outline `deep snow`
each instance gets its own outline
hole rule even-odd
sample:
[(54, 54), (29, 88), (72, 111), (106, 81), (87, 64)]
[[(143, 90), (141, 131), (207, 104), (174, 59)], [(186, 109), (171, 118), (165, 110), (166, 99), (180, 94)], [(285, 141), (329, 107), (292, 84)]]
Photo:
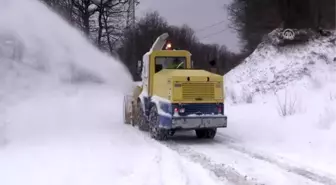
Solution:
[(182, 185), (191, 184), (207, 185), (219, 183), (214, 176), (197, 164), (188, 161), (166, 147), (154, 141), (136, 129), (122, 123), (122, 106), (123, 94), (130, 91), (132, 85), (130, 76), (125, 67), (114, 59), (98, 51), (73, 28), (68, 25), (56, 15), (35, 0), (0, 0), (0, 142), (0, 185), (16, 185), (20, 184), (31, 185), (54, 185), (114, 184), (118, 185), (137, 184), (151, 185), (166, 184)]
[[(224, 76), (227, 99), (226, 109), (229, 121), (228, 128), (220, 132), (249, 150), (287, 163), (294, 166), (299, 166), (323, 174), (336, 177), (336, 118), (335, 114), (336, 110), (336, 37), (335, 32), (332, 36), (315, 39), (303, 46), (277, 48), (267, 43), (261, 44), (259, 48), (240, 65)], [(286, 103), (289, 115), (282, 117), (280, 107), (284, 107)]]
[(122, 98), (110, 87), (96, 87), (88, 86), (49, 92), (47, 91), (8, 108), (6, 117), (9, 122), (7, 136), (10, 140), (5, 147), (0, 149), (0, 183), (8, 185), (27, 184), (37, 185), (54, 184), (72, 184), (90, 185), (95, 184), (115, 184), (126, 185), (141, 184), (145, 185), (172, 184), (182, 185), (189, 184), (198, 184), (202, 185), (219, 183), (212, 179), (211, 175), (200, 166), (189, 162), (160, 144), (155, 142), (137, 130), (122, 124), (122, 109), (117, 108), (122, 105)]

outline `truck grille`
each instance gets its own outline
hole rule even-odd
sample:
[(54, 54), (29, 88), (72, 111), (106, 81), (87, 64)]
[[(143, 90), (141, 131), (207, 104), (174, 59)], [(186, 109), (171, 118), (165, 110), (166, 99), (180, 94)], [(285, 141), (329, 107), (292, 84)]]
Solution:
[(211, 100), (215, 98), (215, 85), (216, 84), (207, 82), (208, 83), (198, 83), (193, 82), (189, 83), (182, 83), (182, 97), (184, 100), (197, 101)]

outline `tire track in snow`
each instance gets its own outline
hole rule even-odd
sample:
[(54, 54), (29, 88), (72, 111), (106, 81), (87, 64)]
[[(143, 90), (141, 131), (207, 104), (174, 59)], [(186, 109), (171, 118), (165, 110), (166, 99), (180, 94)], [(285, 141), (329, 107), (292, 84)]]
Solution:
[[(165, 172), (165, 170), (168, 170), (168, 174), (170, 174), (174, 176), (174, 182), (171, 182), (171, 181), (170, 177), (164, 180), (164, 184), (166, 185), (173, 184), (177, 184), (175, 183), (186, 185), (190, 185), (190, 174), (187, 173), (185, 168), (186, 168), (182, 163), (181, 158), (180, 160), (179, 156), (174, 156), (177, 154), (171, 153), (171, 151), (169, 149), (161, 145), (161, 150), (165, 150), (169, 151), (169, 153), (167, 152), (164, 153), (165, 157), (161, 164), (161, 172)], [(174, 172), (174, 174), (171, 173)]]
[[(237, 177), (229, 178), (226, 177), (226, 174), (231, 174), (231, 172), (226, 172), (224, 169), (220, 170), (221, 166), (225, 165), (224, 164), (220, 165), (213, 165), (207, 157), (201, 154), (196, 153), (192, 154), (195, 157), (190, 159), (188, 153), (182, 152), (184, 150), (178, 150), (179, 147), (177, 143), (164, 142), (164, 141), (160, 142), (151, 138), (148, 133), (148, 132), (136, 130), (137, 131), (134, 132), (139, 134), (138, 136), (142, 137), (143, 139), (149, 143), (155, 144), (154, 145), (154, 147), (158, 149), (161, 147), (165, 147), (170, 150), (176, 151), (178, 156), (184, 157), (188, 160), (192, 159), (191, 162), (198, 164), (199, 164), (203, 167), (205, 171), (209, 171), (214, 173), (214, 174), (220, 182), (223, 182), (223, 184), (228, 185), (227, 182), (231, 180), (228, 179), (242, 179), (241, 182), (236, 180), (232, 180), (233, 184), (236, 185), (255, 185), (255, 183), (248, 183), (246, 177), (239, 176), (239, 174), (234, 174), (238, 176)], [(180, 158), (175, 158), (175, 160), (178, 160), (179, 164), (178, 164), (180, 171), (184, 173), (183, 174), (186, 179), (185, 184), (190, 185), (192, 181), (193, 182), (194, 182), (194, 178), (199, 174), (194, 175), (190, 178), (190, 174), (187, 173), (187, 167), (182, 162)], [(200, 163), (200, 162), (201, 161), (196, 159), (198, 154), (200, 159), (205, 159), (207, 160)], [(160, 185), (164, 185), (162, 177), (161, 175), (160, 181)], [(162, 159), (162, 155), (160, 155), (160, 162)], [(207, 168), (207, 166), (212, 166), (211, 168)]]
[(191, 149), (191, 148), (187, 146), (183, 146), (176, 142), (172, 140), (164, 141), (159, 142), (151, 138), (150, 137), (147, 132), (143, 131), (140, 131), (140, 135), (148, 142), (156, 143), (161, 145), (161, 144), (176, 152), (180, 155), (184, 157), (185, 157), (193, 162), (201, 165), (204, 169), (209, 171), (213, 173), (218, 179), (218, 180), (226, 183), (226, 185), (228, 181), (233, 184), (236, 185), (264, 185), (263, 183), (259, 183), (256, 179), (243, 175), (238, 172), (233, 168), (225, 164), (217, 164), (213, 162), (210, 158), (203, 154), (195, 151)]
[[(189, 159), (194, 162), (199, 164), (206, 169), (214, 173), (216, 177), (220, 180), (227, 180), (235, 184), (242, 185), (251, 185), (249, 184), (259, 185), (264, 184), (257, 181), (257, 179), (240, 174), (237, 170), (230, 166), (222, 163), (216, 163), (212, 161), (210, 157), (206, 156), (206, 155), (193, 150), (190, 146), (181, 145), (179, 142), (175, 142), (173, 137), (172, 140), (165, 141), (160, 143), (175, 151), (181, 155)], [(213, 143), (215, 145), (221, 144), (221, 147), (225, 146), (227, 148), (238, 152), (246, 155), (254, 159), (264, 161), (272, 165), (276, 166), (285, 171), (305, 178), (315, 182), (327, 185), (336, 185), (336, 181), (335, 178), (320, 174), (316, 172), (311, 171), (305, 168), (296, 166), (292, 166), (286, 163), (281, 162), (277, 160), (262, 154), (251, 151), (241, 146), (236, 145), (237, 141), (230, 137), (220, 133), (215, 137), (223, 139), (218, 140), (214, 140)], [(147, 133), (142, 133), (146, 140), (154, 140), (148, 137)]]
[(182, 178), (183, 177), (185, 177), (184, 179), (185, 185), (191, 185), (190, 181), (191, 181), (189, 174), (187, 173), (185, 167), (182, 163), (181, 159), (179, 158), (174, 158), (177, 166), (178, 166), (178, 168), (181, 174), (183, 174)]
[[(182, 184), (187, 185), (191, 185), (191, 181), (190, 176), (187, 172), (186, 166), (182, 164), (182, 163), (181, 159), (174, 156), (168, 157), (170, 156), (166, 157), (164, 156), (167, 155), (163, 150), (169, 150), (169, 148), (167, 148), (160, 143), (150, 137), (147, 132), (141, 131), (140, 132), (139, 136), (152, 145), (158, 152), (153, 159), (158, 176), (157, 178), (160, 183), (157, 185), (165, 185), (167, 184), (164, 179), (164, 174), (165, 176), (164, 170), (168, 169), (167, 164), (171, 165), (171, 163), (169, 162), (173, 162), (177, 166), (177, 170), (181, 173), (177, 173), (181, 175)], [(152, 175), (149, 171), (146, 175), (149, 180), (150, 175)], [(176, 172), (176, 169), (172, 171)], [(147, 182), (146, 181), (146, 185), (149, 183)], [(168, 179), (172, 177), (167, 177)], [(167, 160), (171, 160), (171, 161), (167, 161)]]
[[(149, 149), (154, 149), (149, 153), (148, 158), (142, 158), (139, 160), (143, 161), (133, 166), (132, 168), (130, 167), (127, 168), (129, 171), (121, 175), (124, 175), (124, 177), (117, 180), (114, 184), (126, 184), (149, 185), (164, 185), (162, 177), (161, 165), (162, 157), (162, 151), (160, 146), (154, 145)], [(138, 131), (131, 127), (124, 127), (118, 134), (115, 138), (122, 138), (128, 136), (129, 143), (126, 144), (142, 145), (147, 146), (148, 138), (143, 136), (141, 133), (139, 135)], [(134, 157), (137, 157), (137, 154), (134, 154)]]
[(158, 178), (160, 183), (160, 185), (163, 185), (164, 184), (162, 170), (162, 159), (163, 161), (162, 153), (162, 149), (160, 148), (155, 147), (158, 149), (159, 154), (157, 155), (156, 155), (155, 159), (156, 167), (158, 167), (159, 174)]
[(304, 167), (292, 166), (287, 163), (281, 162), (275, 159), (262, 154), (251, 151), (241, 146), (237, 145), (235, 145), (236, 141), (232, 138), (228, 136), (218, 133), (217, 137), (221, 138), (223, 139), (217, 142), (221, 143), (226, 145), (225, 146), (231, 149), (245, 154), (250, 156), (250, 157), (264, 161), (265, 161), (274, 165), (275, 165), (284, 170), (298, 175), (311, 180), (315, 182), (321, 183), (327, 185), (336, 185), (336, 179), (333, 177), (328, 177), (331, 175), (323, 175), (316, 172), (312, 172), (312, 171), (305, 168)]
[(180, 155), (185, 157), (196, 163), (200, 164), (201, 166), (210, 171), (218, 178), (222, 181), (228, 181), (236, 185), (261, 185), (261, 183), (258, 183), (255, 178), (250, 178), (239, 173), (233, 168), (227, 165), (223, 164), (217, 164), (212, 162), (210, 158), (209, 158), (205, 155), (197, 152), (191, 149), (190, 147), (186, 146), (182, 146), (175, 142), (171, 140), (170, 141), (160, 142), (169, 148), (179, 153)]

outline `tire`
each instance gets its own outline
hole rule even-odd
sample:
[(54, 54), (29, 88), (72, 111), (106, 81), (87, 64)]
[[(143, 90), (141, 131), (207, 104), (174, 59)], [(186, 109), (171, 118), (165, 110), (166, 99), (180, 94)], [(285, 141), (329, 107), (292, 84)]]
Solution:
[(159, 128), (159, 123), (158, 112), (156, 107), (157, 106), (153, 105), (150, 111), (149, 120), (149, 127), (150, 136), (156, 140), (163, 141), (168, 139), (169, 132), (170, 131), (165, 129)]
[(197, 138), (201, 138), (199, 139), (204, 138), (206, 137), (206, 130), (205, 129), (201, 129), (199, 130), (195, 130)]
[(217, 129), (216, 128), (214, 129), (209, 129), (207, 130), (207, 134), (206, 138), (209, 139), (214, 139), (214, 138), (216, 135)]
[(134, 115), (135, 114), (134, 118), (133, 123), (137, 123), (139, 130), (144, 131), (148, 131), (148, 129), (149, 129), (147, 120), (144, 114), (144, 112), (140, 101), (138, 102), (137, 102), (135, 111)]
[(169, 130), (168, 133), (169, 136), (174, 136), (175, 132), (175, 130)]
[(217, 131), (216, 127), (215, 129), (203, 129), (195, 130), (197, 138), (203, 139), (204, 138), (209, 139), (213, 139), (215, 136)]

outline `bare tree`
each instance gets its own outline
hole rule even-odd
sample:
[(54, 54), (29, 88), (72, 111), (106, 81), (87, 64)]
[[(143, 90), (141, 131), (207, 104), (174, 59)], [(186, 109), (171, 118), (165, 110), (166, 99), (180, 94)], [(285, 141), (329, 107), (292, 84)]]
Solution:
[(129, 0), (41, 0), (47, 5), (55, 10), (67, 20), (74, 25), (80, 29), (87, 37), (91, 39), (93, 43), (97, 45), (97, 47), (110, 53), (114, 53), (114, 50), (116, 42), (121, 35), (123, 28), (124, 30), (126, 19), (126, 14)]
[(102, 4), (98, 7), (99, 15), (98, 21), (99, 23), (99, 28), (97, 42), (98, 47), (103, 48), (107, 48), (110, 53), (114, 53), (114, 46), (119, 37), (120, 37), (124, 27), (125, 27), (124, 22), (126, 21), (124, 21), (126, 17), (128, 0), (111, 0), (104, 3), (106, 4)]

